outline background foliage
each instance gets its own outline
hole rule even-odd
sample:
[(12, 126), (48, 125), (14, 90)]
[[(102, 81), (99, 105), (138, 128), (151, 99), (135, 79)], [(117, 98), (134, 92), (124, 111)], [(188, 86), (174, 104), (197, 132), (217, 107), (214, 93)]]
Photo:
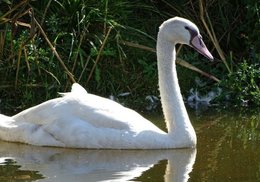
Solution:
[(90, 92), (107, 97), (111, 94), (116, 96), (121, 93), (130, 92), (131, 105), (135, 105), (147, 95), (158, 95), (156, 57), (154, 51), (158, 26), (165, 20), (174, 16), (181, 16), (189, 19), (196, 23), (200, 29), (206, 44), (216, 58), (214, 64), (209, 62), (187, 47), (179, 47), (178, 52), (179, 58), (186, 62), (179, 62), (178, 71), (183, 94), (187, 96), (190, 88), (196, 87), (195, 77), (199, 77), (205, 84), (199, 89), (206, 94), (212, 87), (223, 87), (222, 95), (216, 100), (220, 102), (228, 98), (229, 102), (259, 104), (260, 100), (259, 85), (260, 81), (259, 74), (260, 45), (259, 34), (260, 28), (259, 1), (253, 0), (239, 1), (235, 0), (223, 1), (218, 0), (208, 1), (197, 0), (193, 1), (147, 0), (141, 1), (119, 0), (112, 1), (106, 0), (52, 0), (44, 1), (22, 0), (5, 0), (0, 2), (0, 97), (2, 101), (1, 108), (12, 109), (21, 109), (51, 98), (55, 97), (57, 92), (68, 91), (73, 80), (79, 82)]

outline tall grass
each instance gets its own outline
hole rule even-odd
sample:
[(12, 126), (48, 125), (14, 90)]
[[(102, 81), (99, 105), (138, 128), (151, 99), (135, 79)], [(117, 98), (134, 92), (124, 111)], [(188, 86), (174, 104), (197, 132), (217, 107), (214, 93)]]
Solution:
[[(26, 98), (42, 97), (39, 101), (52, 98), (57, 91), (65, 91), (72, 82), (79, 82), (90, 91), (103, 95), (116, 94), (123, 92), (129, 92), (136, 97), (137, 93), (150, 94), (158, 94), (157, 87), (157, 74), (155, 65), (156, 57), (154, 51), (158, 27), (165, 19), (175, 16), (181, 16), (196, 22), (202, 32), (204, 39), (216, 58), (216, 62), (212, 64), (202, 64), (198, 59), (194, 59), (194, 53), (187, 52), (187, 48), (179, 47), (178, 52), (188, 56), (178, 58), (178, 64), (196, 72), (194, 75), (203, 75), (213, 80), (210, 84), (221, 81), (227, 75), (235, 71), (236, 65), (242, 60), (249, 49), (243, 50), (242, 46), (251, 46), (254, 36), (250, 34), (250, 30), (246, 29), (248, 25), (260, 26), (252, 17), (251, 13), (259, 16), (257, 8), (253, 8), (254, 12), (249, 13), (243, 3), (234, 1), (205, 1), (201, 0), (176, 2), (167, 0), (155, 1), (131, 1), (127, 0), (115, 1), (104, 0), (100, 1), (92, 0), (88, 1), (80, 0), (59, 0), (37, 1), (23, 0), (18, 2), (0, 1), (0, 89), (1, 97), (5, 97), (17, 102), (22, 105), (27, 105)], [(257, 1), (252, 1), (247, 4), (250, 8), (259, 6)], [(40, 96), (35, 95), (31, 96), (32, 88), (39, 92)], [(137, 81), (141, 78), (146, 78), (143, 82)], [(242, 22), (248, 22), (244, 26)], [(257, 30), (252, 33), (257, 34)], [(255, 46), (254, 50), (258, 50)]]

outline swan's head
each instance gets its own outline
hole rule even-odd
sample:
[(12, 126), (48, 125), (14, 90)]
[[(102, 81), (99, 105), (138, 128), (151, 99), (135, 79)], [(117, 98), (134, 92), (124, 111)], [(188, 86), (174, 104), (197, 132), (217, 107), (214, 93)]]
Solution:
[(212, 60), (214, 59), (210, 52), (208, 50), (203, 41), (198, 28), (195, 24), (188, 20), (183, 18), (178, 17), (174, 17), (174, 18), (169, 19), (163, 23), (160, 27), (159, 34), (160, 38), (164, 38), (163, 39), (171, 42), (174, 44), (180, 43), (181, 44), (185, 44), (190, 46), (209, 59)]

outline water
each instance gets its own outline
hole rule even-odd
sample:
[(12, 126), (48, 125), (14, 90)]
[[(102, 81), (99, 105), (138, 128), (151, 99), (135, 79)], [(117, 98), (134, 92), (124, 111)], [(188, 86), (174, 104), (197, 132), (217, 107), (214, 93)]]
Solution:
[[(74, 181), (88, 181), (92, 182), (97, 181), (116, 181), (120, 182), (124, 181), (171, 182), (187, 181), (192, 182), (224, 181), (233, 182), (246, 181), (255, 182), (260, 181), (260, 116), (259, 111), (252, 112), (248, 110), (219, 111), (214, 109), (203, 111), (190, 111), (189, 114), (197, 132), (198, 144), (196, 149), (160, 150), (92, 150), (70, 149), (43, 147), (38, 147), (21, 144), (17, 144), (0, 141), (0, 182), (9, 181), (61, 181), (65, 182)], [(162, 115), (154, 114), (149, 116), (154, 122), (162, 123)]]

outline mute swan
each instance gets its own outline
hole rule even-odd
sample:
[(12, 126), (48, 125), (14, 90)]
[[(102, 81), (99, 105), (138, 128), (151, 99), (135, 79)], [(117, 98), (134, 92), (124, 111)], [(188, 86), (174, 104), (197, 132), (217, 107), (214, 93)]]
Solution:
[(50, 100), (38, 105), (25, 110), (11, 117), (0, 115), (0, 139), (13, 142), (18, 142), (42, 146), (50, 146), (80, 148), (127, 149), (152, 149), (175, 148), (191, 148), (196, 146), (196, 135), (188, 116), (181, 94), (178, 82), (175, 63), (175, 44), (180, 43), (189, 45), (208, 58), (213, 59), (212, 55), (208, 50), (203, 42), (197, 26), (190, 21), (179, 17), (174, 17), (164, 22), (160, 27), (157, 40), (157, 52), (159, 79), (159, 86), (161, 97), (162, 106), (166, 124), (168, 129), (168, 133), (164, 132), (149, 121), (136, 112), (121, 105), (111, 100), (87, 93), (83, 87), (76, 83), (73, 84), (71, 92), (64, 94), (62, 97)]

